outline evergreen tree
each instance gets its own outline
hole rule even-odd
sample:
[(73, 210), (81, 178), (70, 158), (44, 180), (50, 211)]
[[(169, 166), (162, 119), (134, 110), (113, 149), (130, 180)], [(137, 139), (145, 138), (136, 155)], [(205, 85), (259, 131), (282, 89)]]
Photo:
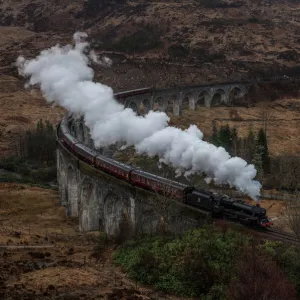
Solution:
[(254, 156), (253, 157), (252, 162), (255, 166), (257, 171), (257, 176), (255, 177), (259, 180), (261, 180), (262, 179), (264, 174), (263, 171), (263, 166), (262, 155), (264, 151), (264, 150), (263, 146), (257, 144), (255, 148)]
[(36, 128), (38, 132), (43, 132), (44, 130), (44, 125), (42, 119), (40, 119), (37, 124), (37, 128)]
[(216, 126), (216, 122), (214, 120), (213, 122), (213, 126), (212, 135), (210, 139), (210, 142), (215, 145), (218, 146), (219, 146), (219, 135), (218, 130)]
[(254, 157), (256, 149), (256, 144), (255, 135), (252, 128), (250, 128), (248, 135), (244, 144), (245, 150), (245, 159), (248, 161), (252, 161)]
[(228, 151), (230, 150), (231, 140), (231, 131), (229, 126), (228, 124), (224, 126), (221, 126), (221, 128), (218, 135), (219, 139), (219, 145), (223, 147)]
[(238, 147), (239, 143), (239, 140), (237, 131), (236, 127), (234, 127), (231, 132), (230, 144), (230, 148), (229, 150), (231, 155), (233, 156), (237, 156)]
[(257, 141), (257, 145), (262, 147), (263, 150), (261, 154), (262, 166), (263, 170), (265, 174), (268, 174), (270, 170), (270, 159), (268, 149), (267, 140), (265, 132), (262, 127), (258, 132)]

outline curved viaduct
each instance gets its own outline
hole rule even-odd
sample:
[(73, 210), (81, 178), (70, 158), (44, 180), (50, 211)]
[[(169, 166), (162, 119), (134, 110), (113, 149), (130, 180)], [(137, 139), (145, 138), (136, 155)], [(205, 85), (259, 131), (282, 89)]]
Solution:
[[(155, 231), (160, 224), (163, 215), (148, 200), (154, 195), (132, 186), (127, 183), (102, 172), (85, 163), (67, 149), (58, 141), (57, 152), (57, 173), (61, 203), (66, 208), (67, 216), (79, 218), (79, 231), (86, 231), (102, 230), (111, 235), (118, 235), (124, 225), (124, 220), (130, 224), (130, 233), (150, 233)], [(131, 107), (141, 114), (140, 106), (144, 104), (149, 110), (155, 108), (159, 110), (167, 111), (168, 104), (172, 98), (171, 106), (174, 114), (179, 114), (186, 106), (191, 109), (195, 109), (197, 105), (208, 106), (231, 102), (233, 93), (239, 97), (245, 96), (251, 84), (233, 84), (206, 86), (178, 89), (169, 89), (154, 91), (147, 94), (131, 96), (122, 100), (126, 107)], [(198, 225), (203, 217), (194, 208), (178, 205), (172, 209), (169, 221), (172, 226), (171, 230), (177, 232)], [(72, 117), (69, 123), (70, 132), (77, 140), (95, 151), (93, 142), (90, 137), (88, 128), (84, 124), (82, 118), (77, 119)], [(99, 153), (107, 156), (111, 156), (107, 149), (98, 149)]]
[[(125, 234), (128, 235), (156, 232), (162, 225), (161, 220), (168, 215), (169, 230), (175, 232), (179, 232), (199, 225), (203, 220), (203, 212), (202, 214), (194, 208), (172, 202), (166, 208), (164, 202), (156, 202), (156, 195), (148, 191), (142, 190), (114, 177), (94, 168), (76, 157), (71, 153), (58, 142), (57, 153), (57, 172), (61, 205), (66, 207), (66, 214), (70, 217), (75, 217), (79, 219), (79, 231), (102, 231), (111, 236), (117, 236), (125, 229)], [(163, 208), (169, 211), (163, 212), (159, 211)]]

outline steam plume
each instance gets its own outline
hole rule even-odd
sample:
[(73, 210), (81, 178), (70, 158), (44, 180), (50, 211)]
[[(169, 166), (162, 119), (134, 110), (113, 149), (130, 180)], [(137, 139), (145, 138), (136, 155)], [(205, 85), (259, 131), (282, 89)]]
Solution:
[[(242, 158), (232, 157), (221, 147), (217, 147), (202, 140), (203, 134), (195, 125), (191, 125), (187, 130), (183, 130), (168, 126), (169, 117), (164, 113), (150, 111), (145, 117), (137, 116), (133, 110), (118, 103), (113, 96), (113, 90), (109, 87), (100, 83), (93, 82), (94, 72), (89, 66), (90, 60), (99, 61), (94, 52), (87, 53), (88, 43), (83, 40), (88, 36), (84, 33), (75, 33), (73, 37), (75, 41), (75, 46), (68, 45), (63, 47), (58, 45), (43, 51), (35, 59), (27, 60), (23, 57), (18, 57), (17, 62), (19, 74), (30, 78), (26, 86), (38, 84), (48, 102), (55, 102), (74, 113), (83, 115), (86, 124), (90, 129), (91, 136), (97, 147), (110, 145), (120, 141), (125, 142), (127, 146), (134, 145), (138, 153), (142, 153), (152, 156), (158, 155), (160, 160), (177, 168), (177, 172), (187, 175), (204, 172), (208, 176), (207, 180), (213, 180), (218, 184), (228, 184), (255, 199), (260, 193), (261, 184), (253, 180), (256, 175), (256, 168), (252, 165), (248, 165)], [(101, 60), (110, 64), (110, 59)]]

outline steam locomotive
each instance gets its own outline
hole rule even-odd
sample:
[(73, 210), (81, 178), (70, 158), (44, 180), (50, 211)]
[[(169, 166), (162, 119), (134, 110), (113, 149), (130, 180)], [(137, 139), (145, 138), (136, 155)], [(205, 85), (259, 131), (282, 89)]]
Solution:
[(137, 187), (147, 190), (166, 195), (183, 203), (192, 206), (209, 213), (214, 217), (225, 217), (242, 223), (246, 225), (257, 227), (269, 227), (273, 224), (269, 220), (266, 214), (266, 209), (248, 204), (240, 200), (233, 199), (225, 195), (221, 195), (187, 185), (158, 176), (152, 174), (132, 167), (101, 155), (96, 151), (89, 148), (72, 136), (70, 132), (67, 115), (65, 116), (59, 125), (57, 131), (57, 141), (64, 147), (79, 159), (95, 168)]

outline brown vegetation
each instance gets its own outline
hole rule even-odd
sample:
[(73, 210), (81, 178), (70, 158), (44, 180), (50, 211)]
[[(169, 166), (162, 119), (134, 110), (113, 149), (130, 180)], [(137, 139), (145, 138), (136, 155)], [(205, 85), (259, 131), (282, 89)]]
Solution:
[(246, 249), (236, 265), (236, 279), (231, 282), (228, 293), (229, 299), (236, 300), (250, 299), (261, 300), (267, 299), (278, 300), (288, 300), (297, 299), (295, 287), (288, 281), (286, 276), (276, 263), (267, 255), (254, 246)]
[[(176, 117), (172, 117), (172, 124), (181, 128), (187, 128), (190, 124), (194, 124), (198, 126), (204, 134), (204, 138), (208, 138), (211, 136), (214, 122), (218, 128), (222, 125), (229, 125), (231, 128), (236, 127), (239, 137), (246, 137), (249, 133), (250, 128), (256, 133), (262, 128), (267, 127), (267, 133), (269, 152), (271, 156), (286, 155), (297, 155), (300, 151), (300, 139), (298, 133), (298, 129), (300, 125), (299, 110), (300, 99), (294, 98), (292, 99), (279, 99), (271, 103), (259, 103), (252, 107), (218, 107), (210, 108), (198, 107), (196, 111), (185, 110), (182, 116)], [(238, 113), (238, 118), (236, 117)]]
[(298, 240), (300, 240), (300, 203), (299, 191), (296, 196), (297, 197), (287, 199), (285, 202), (286, 212), (286, 221), (287, 225), (291, 231), (295, 234)]
[[(97, 299), (104, 297), (108, 299), (147, 299), (154, 297), (156, 293), (137, 285), (127, 279), (125, 275), (113, 264), (111, 256), (111, 247), (104, 247), (100, 253), (100, 257), (96, 257), (95, 252), (99, 251), (99, 233), (89, 233), (85, 234), (79, 233), (77, 228), (78, 220), (66, 217), (64, 208), (59, 205), (58, 195), (55, 191), (29, 187), (25, 185), (0, 183), (0, 210), (1, 216), (0, 243), (1, 247), (0, 252), (0, 299), (50, 299), (57, 297), (56, 299)], [(166, 295), (163, 299), (170, 299)], [(33, 248), (23, 248), (32, 246)]]

